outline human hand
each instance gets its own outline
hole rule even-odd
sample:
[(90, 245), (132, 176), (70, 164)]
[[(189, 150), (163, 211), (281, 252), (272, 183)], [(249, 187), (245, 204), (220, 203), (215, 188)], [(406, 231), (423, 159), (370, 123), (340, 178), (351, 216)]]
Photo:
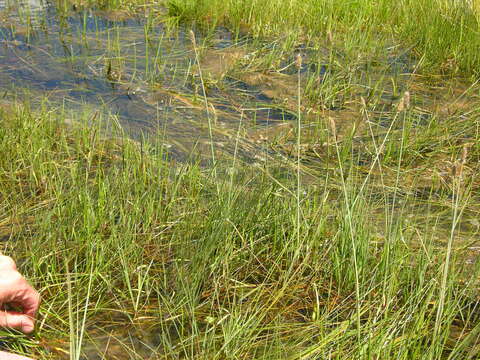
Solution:
[(37, 291), (35, 291), (22, 275), (17, 271), (15, 263), (11, 257), (0, 255), (0, 327), (5, 327), (17, 329), (25, 333), (31, 333), (34, 329), (34, 324), (35, 316), (39, 306), (40, 301), (40, 297)]
[(0, 351), (0, 360), (33, 360), (33, 359), (20, 355), (15, 354), (2, 351)]

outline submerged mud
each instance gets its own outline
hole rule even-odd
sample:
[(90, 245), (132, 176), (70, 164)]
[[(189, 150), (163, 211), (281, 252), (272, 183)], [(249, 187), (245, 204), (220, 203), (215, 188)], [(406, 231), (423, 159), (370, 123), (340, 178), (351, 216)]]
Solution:
[[(242, 36), (221, 28), (211, 31), (193, 31), (180, 27), (171, 28), (158, 14), (137, 16), (125, 11), (105, 11), (71, 6), (64, 9), (36, 0), (13, 2), (7, 0), (0, 3), (0, 87), (6, 99), (15, 99), (22, 95), (35, 103), (48, 99), (49, 105), (71, 113), (88, 112), (87, 118), (108, 119), (102, 126), (111, 130), (121, 126), (125, 134), (136, 139), (161, 138), (171, 157), (185, 160), (194, 154), (209, 158), (212, 143), (219, 154), (240, 156), (249, 162), (282, 150), (277, 141), (273, 150), (267, 136), (261, 142), (256, 134), (287, 131), (274, 139), (283, 139), (288, 148), (293, 127), (298, 127), (298, 114), (302, 112), (300, 126), (308, 134), (311, 126), (328, 129), (329, 118), (334, 119), (339, 134), (348, 133), (361, 117), (360, 97), (369, 98), (372, 81), (383, 81), (388, 86), (382, 97), (384, 104), (372, 120), (379, 127), (389, 127), (392, 119), (391, 110), (408, 79), (409, 62), (407, 58), (392, 55), (385, 69), (374, 70), (365, 64), (352, 69), (339, 67), (329, 62), (333, 51), (327, 47), (298, 46), (286, 51), (277, 49), (277, 44), (255, 42), (246, 35)], [(389, 92), (390, 78), (383, 80), (384, 73), (394, 79), (397, 87)], [(283, 151), (283, 155), (289, 157), (290, 151)]]

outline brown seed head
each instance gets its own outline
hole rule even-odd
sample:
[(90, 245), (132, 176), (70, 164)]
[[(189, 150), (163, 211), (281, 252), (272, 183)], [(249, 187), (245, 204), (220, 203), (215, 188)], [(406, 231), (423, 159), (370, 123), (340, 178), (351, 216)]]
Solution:
[(192, 29), (191, 31), (190, 29), (189, 36), (189, 37), (194, 47), (196, 47), (196, 39), (195, 34)]
[(408, 109), (410, 106), (410, 95), (409, 91), (405, 91), (405, 92), (400, 101), (398, 104), (397, 110), (399, 111), (403, 111)]
[(328, 117), (329, 125), (331, 131), (335, 140), (337, 139), (337, 135), (336, 128), (335, 120), (331, 117)]
[(300, 53), (298, 54), (297, 54), (295, 63), (296, 63), (297, 68), (300, 69), (302, 66), (303, 59)]

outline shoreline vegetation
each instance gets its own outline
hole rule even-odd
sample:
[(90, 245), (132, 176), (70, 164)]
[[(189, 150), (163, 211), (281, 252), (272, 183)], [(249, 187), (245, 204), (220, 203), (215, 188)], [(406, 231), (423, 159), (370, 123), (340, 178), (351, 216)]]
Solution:
[(199, 1), (189, 0), (145, 1), (130, 0), (74, 1), (58, 1), (67, 9), (72, 3), (78, 8), (87, 8), (93, 6), (110, 11), (118, 10), (133, 14), (154, 14), (166, 22), (175, 24), (188, 23), (211, 29), (221, 26), (225, 26), (234, 33), (276, 40), (280, 39), (284, 42), (337, 48), (350, 61), (362, 59), (367, 60), (386, 53), (406, 52), (413, 57), (424, 74), (477, 76), (480, 63), (480, 45), (479, 34), (480, 5), (477, 0), (424, 0), (420, 1), (408, 0), (395, 1), (385, 0), (366, 1), (362, 0), (340, 1), (293, 0), (280, 2), (273, 0), (203, 0)]
[[(473, 359), (480, 355), (480, 317), (478, 244), (480, 203), (478, 173), (480, 169), (480, 88), (476, 80), (480, 63), (477, 2), (432, 0), (412, 1), (260, 1), (174, 0), (160, 3), (112, 1), (89, 3), (56, 2), (59, 11), (78, 11), (92, 5), (114, 17), (145, 11), (145, 38), (148, 43), (150, 22), (192, 27), (207, 34), (200, 42), (191, 34), (194, 63), (186, 77), (195, 83), (195, 95), (174, 94), (183, 105), (206, 109), (205, 125), (210, 135), (209, 162), (193, 154), (185, 163), (172, 159), (160, 136), (131, 140), (119, 126), (105, 133), (108, 115), (86, 109), (74, 118), (65, 108), (46, 100), (36, 107), (22, 100), (0, 102), (0, 234), (2, 252), (15, 258), (21, 270), (41, 293), (43, 300), (36, 334), (32, 337), (2, 331), (2, 341), (8, 349), (46, 359)], [(217, 124), (211, 120), (209, 90), (220, 88), (227, 74), (246, 83), (253, 73), (262, 92), (281, 103), (271, 88), (283, 88), (288, 98), (281, 104), (296, 117), (270, 137), (261, 134), (249, 142), (267, 142), (269, 151), (283, 156), (248, 162), (237, 156), (243, 140), (241, 129), (229, 135), (235, 151), (227, 156), (216, 147)], [(250, 36), (251, 43), (232, 49), (220, 67), (208, 67), (208, 34), (220, 26), (227, 26), (235, 35)], [(409, 70), (402, 84), (391, 72), (393, 57)], [(328, 67), (338, 70), (318, 81), (323, 59), (310, 59), (319, 53), (328, 58)], [(287, 76), (279, 70), (290, 55), (293, 70)], [(303, 72), (303, 60), (316, 65), (315, 70)], [(111, 61), (104, 77), (112, 78), (115, 64)], [(384, 71), (367, 77), (370, 67), (381, 67)], [(155, 85), (153, 69), (145, 79)], [(263, 51), (250, 50), (261, 43)], [(338, 107), (347, 115), (336, 115)]]

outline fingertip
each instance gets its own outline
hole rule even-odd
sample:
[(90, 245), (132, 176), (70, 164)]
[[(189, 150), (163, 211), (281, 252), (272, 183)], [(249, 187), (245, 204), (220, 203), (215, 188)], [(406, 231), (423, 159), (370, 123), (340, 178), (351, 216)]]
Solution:
[(33, 332), (35, 327), (34, 326), (33, 322), (31, 323), (23, 323), (21, 329), (21, 331), (25, 333), (25, 334), (29, 334)]
[(20, 315), (21, 317), (19, 329), (21, 331), (24, 333), (29, 334), (33, 332), (34, 330), (34, 323), (33, 319), (29, 318), (29, 317), (24, 315)]
[(26, 315), (12, 312), (5, 312), (1, 313), (0, 320), (0, 327), (13, 328), (21, 331), (25, 333), (29, 333), (33, 332), (34, 328), (34, 320)]

